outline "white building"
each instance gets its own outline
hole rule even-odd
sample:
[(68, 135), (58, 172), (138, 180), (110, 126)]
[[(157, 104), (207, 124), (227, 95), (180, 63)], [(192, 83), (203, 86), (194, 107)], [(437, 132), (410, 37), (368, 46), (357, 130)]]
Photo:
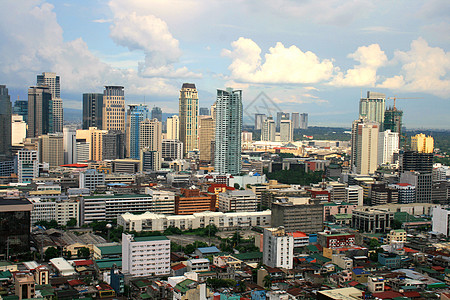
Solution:
[(10, 117), (12, 117), (11, 130), (11, 144), (14, 145), (18, 145), (23, 144), (23, 142), (26, 137), (27, 129), (27, 125), (25, 121), (23, 120), (23, 116), (14, 114)]
[(77, 141), (76, 144), (75, 148), (76, 156), (76, 163), (83, 163), (90, 160), (90, 143), (86, 141)]
[(448, 207), (437, 207), (433, 209), (432, 216), (432, 231), (441, 233), (448, 237), (450, 234), (449, 222), (450, 216), (450, 208)]
[(38, 177), (39, 171), (39, 160), (38, 151), (32, 150), (19, 150), (18, 155), (18, 183), (31, 183), (34, 178)]
[(67, 201), (56, 202), (56, 220), (57, 221), (59, 225), (66, 225), (69, 220), (72, 219), (76, 219), (77, 223), (78, 226), (79, 222), (79, 203), (78, 201), (67, 200)]
[(38, 198), (28, 198), (28, 200), (32, 203), (33, 207), (30, 216), (31, 221), (31, 225), (34, 225), (36, 222), (41, 221), (48, 221), (55, 220), (56, 218), (56, 202), (48, 201), (42, 201)]
[(351, 163), (357, 174), (367, 175), (376, 172), (377, 166), (379, 127), (379, 123), (375, 122), (371, 122), (364, 118), (352, 122), (352, 142)]
[(246, 229), (255, 226), (270, 226), (271, 222), (271, 210), (266, 211), (233, 213), (213, 212), (207, 211), (190, 215), (166, 215), (147, 212), (139, 215), (134, 215), (130, 213), (126, 213), (118, 216), (117, 221), (118, 225), (123, 226), (125, 231), (163, 231), (171, 226), (179, 228), (182, 230), (202, 228), (210, 224), (215, 226), (221, 230), (227, 230)]
[(261, 141), (265, 141), (274, 142), (275, 140), (276, 130), (276, 126), (275, 121), (271, 118), (273, 117), (269, 117), (263, 121), (261, 133)]
[(264, 228), (263, 245), (263, 263), (268, 266), (274, 268), (278, 268), (293, 269), (293, 258), (294, 240), (293, 236), (285, 234), (284, 226), (277, 228)]
[(105, 174), (101, 173), (94, 169), (89, 169), (84, 172), (80, 172), (79, 177), (79, 187), (82, 188), (88, 188), (91, 192), (95, 191), (97, 186), (101, 185), (105, 185)]
[(63, 141), (64, 159), (64, 163), (67, 164), (72, 164), (77, 162), (77, 158), (76, 145), (77, 144), (76, 139), (76, 128), (64, 127), (63, 130)]
[(173, 139), (163, 139), (162, 142), (162, 158), (165, 160), (169, 160), (171, 161), (179, 159), (183, 159), (183, 145), (181, 141)]
[(198, 272), (209, 271), (210, 266), (210, 262), (209, 259), (205, 258), (200, 258), (198, 259), (191, 259), (187, 261), (187, 270), (190, 272)]
[(228, 179), (227, 185), (232, 187), (236, 184), (237, 184), (242, 188), (247, 189), (247, 186), (250, 185), (262, 184), (267, 183), (266, 174), (250, 173), (250, 174), (241, 176), (230, 176)]
[(167, 237), (163, 236), (135, 237), (132, 235), (122, 233), (122, 272), (134, 276), (158, 276), (170, 274), (170, 241)]
[(280, 141), (283, 142), (289, 142), (293, 141), (293, 130), (292, 121), (290, 120), (280, 120)]
[(364, 205), (363, 204), (364, 194), (363, 188), (361, 186), (357, 185), (349, 185), (351, 186), (346, 187), (347, 197), (346, 202), (360, 206)]
[(152, 206), (150, 212), (158, 214), (174, 214), (175, 208), (175, 193), (170, 191), (156, 190), (147, 187), (144, 192), (152, 197)]
[(408, 183), (396, 183), (398, 184), (393, 184), (388, 186), (397, 189), (398, 193), (398, 202), (399, 204), (403, 204), (414, 203), (416, 199), (416, 193), (415, 186)]
[(250, 190), (228, 190), (223, 193), (219, 193), (218, 198), (219, 207), (219, 211), (224, 212), (232, 211), (235, 212), (247, 212), (256, 211), (258, 203), (255, 193)]
[(174, 115), (172, 116), (167, 118), (167, 139), (174, 140), (179, 140), (180, 135), (179, 134), (179, 119), (178, 115)]
[(394, 153), (399, 152), (399, 136), (398, 132), (392, 132), (391, 130), (387, 130), (379, 133), (378, 144), (378, 165), (385, 164), (390, 164), (394, 163)]

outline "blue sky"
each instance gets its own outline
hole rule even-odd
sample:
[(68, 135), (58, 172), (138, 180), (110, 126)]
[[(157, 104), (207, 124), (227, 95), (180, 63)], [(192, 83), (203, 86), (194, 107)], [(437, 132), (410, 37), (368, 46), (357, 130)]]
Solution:
[(125, 86), (126, 103), (145, 103), (160, 106), (166, 113), (175, 113), (178, 109), (178, 93), (183, 82), (194, 82), (199, 90), (200, 106), (210, 106), (214, 101), (216, 89), (229, 86), (243, 90), (244, 105), (251, 103), (262, 91), (280, 108), (288, 112), (308, 112), (311, 125), (348, 127), (358, 114), (358, 101), (368, 90), (382, 92), (389, 96), (416, 98), (397, 100), (397, 107), (404, 109), (404, 123), (409, 128), (450, 128), (449, 115), (450, 109), (450, 2), (446, 0), (410, 0), (406, 1), (336, 0), (242, 0), (214, 1), (182, 0), (40, 1), (25, 0), (3, 2), (0, 14), (0, 84), (8, 85), (12, 99), (25, 98), (28, 86), (35, 84), (36, 75), (44, 71), (53, 71), (61, 76), (64, 107), (81, 109), (81, 93), (86, 92), (102, 92), (102, 86), (112, 84)]

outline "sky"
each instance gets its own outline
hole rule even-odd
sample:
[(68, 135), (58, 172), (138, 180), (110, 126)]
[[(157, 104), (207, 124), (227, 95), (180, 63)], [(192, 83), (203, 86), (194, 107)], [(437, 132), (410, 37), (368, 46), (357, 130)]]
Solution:
[[(388, 97), (397, 97), (396, 106), (404, 111), (404, 123), (407, 128), (435, 128), (450, 129), (450, 0), (379, 0), (226, 0), (112, 0), (108, 1), (82, 0), (70, 1), (4, 0), (0, 12), (0, 84), (7, 84), (12, 99), (26, 99), (28, 87), (36, 84), (36, 75), (44, 72), (55, 72), (61, 76), (61, 94), (65, 108), (81, 109), (82, 92), (102, 92), (105, 85), (124, 85), (127, 104), (140, 103), (161, 107), (165, 113), (177, 113), (179, 92), (183, 82), (195, 83), (199, 92), (200, 107), (208, 107), (214, 103), (216, 90), (230, 87), (243, 90), (244, 113), (249, 116), (256, 112), (269, 114), (278, 111), (308, 113), (310, 125), (349, 127), (358, 116), (359, 99), (369, 91), (382, 92)], [(390, 98), (386, 104), (393, 105)]]

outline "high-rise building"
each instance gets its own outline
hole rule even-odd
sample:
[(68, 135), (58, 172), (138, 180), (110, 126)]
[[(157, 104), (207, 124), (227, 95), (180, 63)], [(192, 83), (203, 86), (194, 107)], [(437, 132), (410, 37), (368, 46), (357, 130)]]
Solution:
[(27, 124), (28, 122), (28, 101), (26, 100), (21, 100), (17, 99), (14, 103), (13, 112), (15, 114), (17, 114), (23, 117), (23, 119)]
[(357, 174), (361, 174), (365, 175), (372, 174), (376, 171), (377, 167), (378, 142), (379, 130), (379, 124), (376, 122), (371, 122), (364, 118), (361, 118), (353, 122), (352, 127), (352, 149), (351, 162)]
[(36, 137), (50, 133), (53, 133), (53, 112), (52, 95), (49, 87), (43, 86), (38, 87), (30, 87), (28, 90), (28, 128), (27, 137), (31, 138)]
[(34, 150), (19, 150), (18, 155), (18, 183), (31, 183), (34, 178), (38, 177), (39, 173), (39, 160), (38, 151)]
[(214, 119), (210, 116), (199, 116), (199, 142), (200, 160), (202, 161), (211, 162), (212, 160), (211, 146), (211, 142), (215, 140), (215, 123)]
[(217, 90), (216, 112), (215, 157), (215, 171), (221, 174), (229, 174), (236, 175), (240, 173), (241, 169), (241, 138), (243, 114), (242, 101), (242, 90), (234, 90), (230, 87), (225, 90)]
[(378, 156), (378, 164), (390, 164), (394, 163), (394, 153), (399, 152), (399, 140), (397, 132), (393, 132), (389, 129), (379, 133)]
[(162, 109), (159, 107), (154, 106), (151, 111), (151, 119), (156, 119), (160, 122), (162, 122)]
[(280, 141), (283, 142), (289, 142), (293, 141), (293, 130), (292, 121), (290, 120), (281, 120), (280, 125)]
[(291, 114), (291, 119), (293, 127), (293, 129), (299, 129), (300, 127), (300, 114), (298, 112), (294, 112), (292, 113)]
[(264, 228), (263, 241), (264, 248), (263, 255), (263, 263), (268, 266), (272, 268), (276, 268), (293, 269), (294, 240), (294, 236), (286, 234), (284, 227), (279, 227), (277, 228)]
[(434, 138), (421, 133), (411, 137), (411, 150), (420, 153), (433, 153), (434, 149)]
[(415, 186), (415, 197), (416, 195), (415, 203), (432, 203), (432, 174), (430, 171), (429, 173), (412, 171), (406, 171), (401, 173), (399, 182), (403, 183), (407, 183), (411, 185)]
[(289, 114), (290, 113), (281, 112), (277, 112), (276, 129), (277, 130), (281, 129), (280, 128), (281, 119), (282, 120), (288, 120), (290, 119)]
[(158, 151), (160, 154), (162, 150), (162, 124), (156, 119), (149, 120), (148, 118), (140, 123), (140, 129), (139, 150), (148, 148), (149, 151)]
[(262, 129), (264, 120), (268, 119), (267, 118), (265, 114), (261, 114), (257, 113), (256, 115), (255, 113), (255, 130), (260, 130)]
[(37, 75), (37, 86), (48, 86), (50, 90), (52, 102), (53, 120), (53, 132), (63, 132), (63, 104), (60, 93), (60, 76), (57, 76), (56, 73), (50, 72), (43, 72), (42, 75)]
[(308, 129), (308, 113), (303, 113), (300, 115), (300, 119), (299, 128), (302, 129)]
[(76, 151), (76, 129), (65, 126), (63, 129), (64, 153), (64, 164), (73, 164), (77, 162)]
[(180, 133), (179, 140), (184, 144), (184, 150), (186, 153), (193, 150), (198, 148), (197, 137), (198, 139), (198, 104), (199, 106), (198, 93), (195, 84), (189, 83), (183, 83), (182, 87), (180, 91), (179, 104), (179, 125)]
[(140, 159), (140, 172), (148, 172), (157, 171), (161, 169), (161, 162), (162, 158), (161, 156), (161, 152), (157, 151), (149, 150), (149, 148), (143, 148), (142, 150), (141, 148)]
[(44, 163), (49, 163), (49, 167), (54, 167), (59, 166), (64, 164), (64, 152), (63, 133), (51, 133), (49, 134), (43, 135), (39, 137), (40, 141), (40, 161)]
[(23, 143), (26, 137), (27, 129), (27, 125), (25, 121), (23, 120), (23, 116), (17, 114), (13, 114), (12, 116), (11, 125), (11, 142), (12, 146), (23, 145)]
[(401, 150), (399, 156), (399, 167), (401, 174), (402, 172), (415, 171), (425, 173), (432, 173), (433, 167), (433, 153), (421, 153), (413, 151), (405, 151)]
[(272, 226), (275, 227), (284, 226), (287, 232), (300, 231), (307, 233), (316, 233), (322, 231), (323, 227), (324, 205), (318, 200), (310, 200), (306, 203), (282, 202), (278, 202), (272, 203), (272, 211), (271, 218)]
[(180, 130), (179, 119), (178, 115), (174, 115), (172, 116), (167, 118), (167, 132), (166, 137), (167, 139), (178, 140), (180, 139)]
[(96, 127), (102, 130), (103, 120), (103, 94), (97, 93), (83, 93), (83, 118), (82, 129), (89, 129), (89, 127)]
[(264, 121), (262, 127), (261, 136), (261, 140), (264, 141), (275, 141), (276, 131), (275, 121), (270, 116), (265, 120)]
[(162, 157), (164, 160), (171, 161), (181, 159), (183, 159), (183, 155), (184, 153), (183, 149), (183, 145), (179, 140), (175, 140), (163, 139), (162, 142)]
[(123, 132), (117, 130), (115, 131), (111, 130), (102, 135), (102, 160), (106, 160), (123, 159), (125, 156), (125, 142), (124, 144), (125, 137)]
[[(397, 108), (393, 107), (390, 107), (385, 111), (384, 115), (384, 119), (383, 130), (390, 130), (393, 132), (397, 132), (399, 135), (399, 139), (401, 139), (402, 133), (402, 121), (403, 111), (397, 109)], [(400, 141), (400, 147), (403, 141)]]
[(102, 122), (103, 120), (102, 129), (105, 130), (119, 130), (125, 133), (125, 106), (124, 87), (120, 86), (105, 86), (103, 97), (103, 105)]
[(1, 127), (0, 136), (0, 162), (7, 161), (12, 161), (11, 142), (12, 141), (11, 134), (12, 130), (11, 129), (11, 122), (12, 118), (11, 115), (12, 109), (11, 104), (10, 97), (8, 93), (8, 90), (5, 85), (0, 85), (0, 129)]
[(202, 116), (210, 116), (210, 109), (207, 107), (200, 107), (199, 110), (199, 115)]
[(140, 126), (141, 122), (148, 118), (149, 111), (147, 105), (143, 104), (133, 104), (129, 106), (127, 113), (127, 123), (126, 138), (127, 142), (126, 143), (127, 147), (126, 148), (127, 156), (134, 159), (138, 159), (140, 154), (139, 140), (140, 134)]
[(385, 102), (386, 98), (385, 94), (376, 92), (372, 92), (368, 91), (367, 94), (367, 98), (361, 98), (359, 108), (359, 117), (366, 117), (368, 121), (377, 122), (382, 125), (384, 121), (385, 107)]

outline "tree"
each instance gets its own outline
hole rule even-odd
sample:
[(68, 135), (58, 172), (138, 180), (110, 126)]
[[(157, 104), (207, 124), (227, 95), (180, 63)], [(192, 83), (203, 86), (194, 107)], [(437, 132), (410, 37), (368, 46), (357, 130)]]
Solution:
[(369, 245), (369, 249), (372, 250), (376, 249), (380, 247), (380, 242), (376, 239), (374, 238), (370, 240)]
[(272, 285), (272, 281), (270, 275), (266, 275), (263, 279), (263, 283), (265, 288), (268, 290), (270, 290)]
[(44, 253), (45, 259), (48, 260), (55, 258), (59, 256), (59, 250), (55, 247), (48, 247)]
[(394, 219), (392, 225), (392, 229), (400, 229), (402, 228), (402, 224), (403, 224), (401, 221)]
[(234, 187), (235, 189), (239, 189), (240, 187), (241, 186), (237, 183), (234, 183)]
[(86, 247), (82, 247), (77, 250), (77, 256), (80, 258), (88, 258), (90, 255), (90, 249)]
[(164, 235), (178, 235), (182, 234), (182, 231), (178, 228), (173, 226), (169, 226), (164, 232)]
[(71, 218), (71, 220), (70, 218), (68, 222), (67, 220), (66, 226), (69, 227), (75, 227), (77, 224), (77, 220), (75, 218)]

